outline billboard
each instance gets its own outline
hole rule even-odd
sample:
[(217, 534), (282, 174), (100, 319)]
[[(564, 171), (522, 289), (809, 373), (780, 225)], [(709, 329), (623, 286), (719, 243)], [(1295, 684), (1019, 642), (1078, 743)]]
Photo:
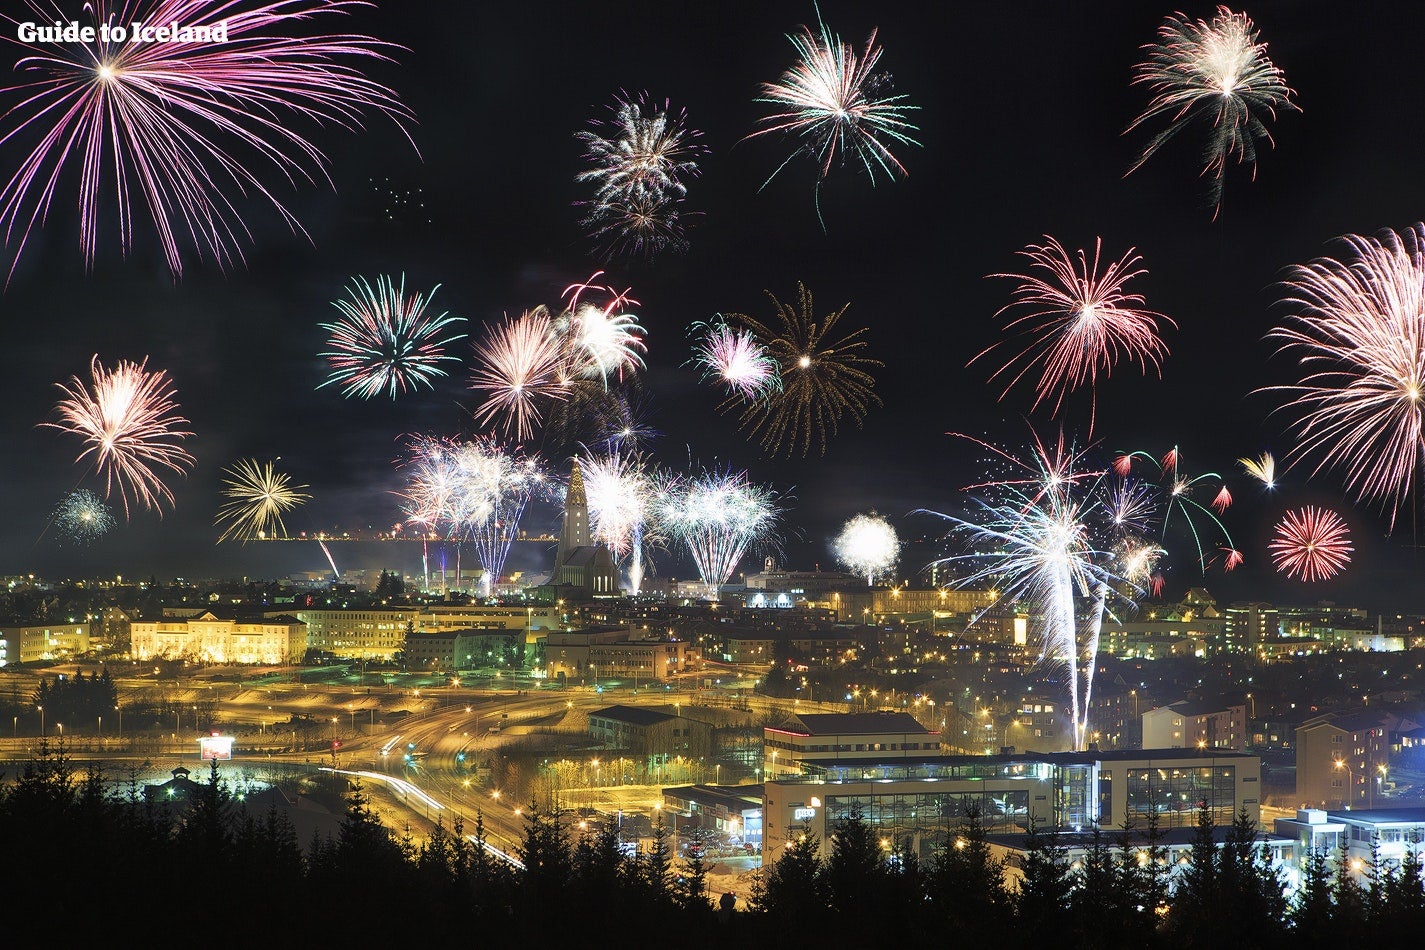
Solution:
[(214, 735), (199, 738), (200, 750), (200, 756), (202, 760), (230, 760), (232, 756), (232, 745), (235, 737)]

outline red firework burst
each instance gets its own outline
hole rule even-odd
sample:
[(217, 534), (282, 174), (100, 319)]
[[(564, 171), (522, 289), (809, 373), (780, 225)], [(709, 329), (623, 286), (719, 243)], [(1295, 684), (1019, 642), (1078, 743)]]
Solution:
[(1350, 542), (1348, 526), (1338, 514), (1331, 510), (1308, 506), (1301, 509), (1287, 512), (1277, 527), (1275, 536), (1268, 546), (1277, 570), (1289, 577), (1307, 582), (1329, 579), (1349, 564), (1353, 548)]

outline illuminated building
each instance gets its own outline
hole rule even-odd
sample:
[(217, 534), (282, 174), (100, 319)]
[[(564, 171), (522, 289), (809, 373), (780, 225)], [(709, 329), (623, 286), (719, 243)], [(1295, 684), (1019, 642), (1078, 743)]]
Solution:
[(131, 626), (131, 655), (138, 660), (158, 658), (192, 658), (206, 662), (223, 663), (277, 664), (301, 662), (308, 647), (306, 625), (297, 618), (285, 614), (250, 620), (218, 617), (208, 609), (193, 617), (152, 621), (132, 621)]
[(856, 758), (802, 762), (799, 775), (786, 774), (765, 783), (763, 862), (770, 863), (805, 829), (825, 841), (841, 820), (858, 813), (879, 837), (905, 845), (926, 858), (945, 842), (970, 806), (978, 808), (988, 832), (1023, 836), (1031, 819), (1043, 830), (1086, 831), (1095, 824), (1108, 829), (1129, 822), (1140, 829), (1154, 812), (1160, 828), (1192, 828), (1204, 803), (1215, 825), (1228, 826), (1240, 810), (1255, 822), (1260, 816), (1260, 759), (1254, 755), (1183, 748), (1105, 752), (1023, 753), (982, 756), (905, 756), (865, 753)]

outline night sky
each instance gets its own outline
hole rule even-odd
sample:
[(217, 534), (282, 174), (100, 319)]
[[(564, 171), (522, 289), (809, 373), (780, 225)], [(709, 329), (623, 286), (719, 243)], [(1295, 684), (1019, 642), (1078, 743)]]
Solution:
[[(835, 169), (821, 191), (824, 233), (813, 208), (815, 165), (797, 160), (759, 190), (790, 147), (771, 136), (741, 142), (768, 107), (752, 101), (793, 59), (785, 34), (817, 17), (810, 0), (716, 3), (480, 4), (388, 1), (349, 25), (407, 47), (398, 65), (374, 69), (415, 111), (414, 148), (387, 119), (373, 117), (365, 134), (314, 132), (331, 158), (333, 187), (275, 188), (311, 235), (293, 235), (260, 201), (244, 206), (254, 236), (242, 265), (223, 272), (189, 254), (182, 279), (174, 281), (148, 233), (125, 260), (110, 239), (86, 274), (73, 219), (74, 181), (61, 190), (47, 227), (35, 234), (2, 296), (6, 408), (0, 416), (0, 573), (271, 577), (325, 566), (312, 545), (215, 545), (220, 469), (243, 457), (275, 457), (315, 498), (288, 519), (289, 530), (394, 524), (401, 435), (472, 433), (466, 363), (431, 391), (399, 399), (343, 400), (319, 359), (336, 298), (352, 275), (406, 274), (408, 289), (441, 285), (434, 305), (466, 317), (472, 338), (484, 322), (560, 300), (561, 290), (604, 266), (579, 228), (580, 131), (624, 89), (683, 107), (709, 150), (687, 192), (689, 253), (606, 265), (608, 282), (632, 289), (649, 342), (644, 383), (659, 460), (736, 466), (785, 493), (791, 566), (833, 566), (829, 541), (846, 517), (875, 507), (907, 537), (943, 534), (944, 524), (912, 510), (962, 511), (983, 454), (947, 431), (968, 432), (1019, 449), (1035, 432), (1084, 437), (1088, 400), (1074, 398), (1059, 422), (1030, 412), (1029, 390), (1001, 395), (972, 357), (1001, 336), (997, 312), (1014, 285), (985, 275), (1023, 269), (1014, 252), (1050, 233), (1072, 249), (1103, 239), (1106, 258), (1136, 246), (1149, 273), (1131, 286), (1176, 323), (1161, 380), (1125, 366), (1099, 387), (1095, 442), (1102, 451), (1181, 449), (1186, 473), (1221, 472), (1238, 501), (1224, 518), (1247, 562), (1232, 575), (1202, 574), (1180, 547), (1168, 561), (1166, 597), (1203, 585), (1224, 599), (1332, 600), (1403, 609), (1425, 608), (1412, 510), (1387, 537), (1387, 516), (1342, 495), (1340, 474), (1296, 466), (1271, 496), (1241, 473), (1236, 458), (1292, 447), (1279, 397), (1252, 391), (1294, 378), (1263, 335), (1285, 313), (1277, 304), (1284, 267), (1342, 251), (1334, 237), (1408, 227), (1425, 217), (1417, 38), (1425, 33), (1425, 5), (1262, 2), (1247, 8), (1303, 111), (1279, 115), (1256, 168), (1229, 167), (1222, 212), (1214, 222), (1198, 157), (1206, 129), (1189, 130), (1126, 178), (1151, 129), (1122, 134), (1149, 97), (1129, 79), (1171, 4), (821, 3), (821, 13), (843, 40), (859, 45), (878, 26), (883, 67), (914, 106), (921, 148), (896, 148), (910, 176), (873, 185), (853, 166)], [(725, 311), (771, 317), (766, 290), (791, 301), (803, 280), (823, 313), (851, 302), (842, 326), (866, 328), (884, 405), (834, 439), (824, 457), (770, 458), (744, 438), (691, 366), (687, 326)], [(198, 464), (188, 477), (170, 480), (177, 506), (162, 517), (136, 509), (131, 522), (87, 549), (40, 536), (49, 510), (72, 486), (103, 487), (74, 462), (79, 440), (35, 425), (51, 416), (58, 381), (86, 373), (94, 352), (105, 362), (146, 357), (172, 375)], [(1341, 579), (1309, 586), (1272, 573), (1264, 545), (1283, 509), (1309, 503), (1333, 505), (1350, 521), (1358, 558)], [(346, 566), (419, 568), (415, 547), (335, 551)], [(421, 190), (429, 215), (384, 222), (378, 185)], [(557, 509), (531, 510), (526, 529), (552, 528)], [(0, 145), (0, 168), (15, 168), (20, 151)], [(687, 576), (688, 565), (669, 562), (659, 572)], [(1191, 18), (1214, 13), (1204, 4), (1182, 8)]]

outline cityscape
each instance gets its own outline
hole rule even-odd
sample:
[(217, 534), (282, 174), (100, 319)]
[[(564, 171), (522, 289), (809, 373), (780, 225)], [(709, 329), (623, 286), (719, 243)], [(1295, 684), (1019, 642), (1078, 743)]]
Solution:
[(675, 8), (645, 0), (538, 8), (420, 2), (141, 0), (120, 5), (25, 2), (0, 15), (12, 67), (0, 116), (1, 305), (14, 326), (0, 427), (0, 725), (0, 825), (13, 850), (0, 886), (26, 920), (81, 939), (311, 942), (510, 937), (541, 946), (594, 946), (632, 937), (707, 946), (1027, 937), (1097, 948), (1282, 947), (1410, 937), (1425, 929), (1425, 599), (1420, 548), (1425, 422), (1425, 189), (1413, 169), (1417, 132), (1387, 95), (1346, 94), (1369, 67), (1373, 90), (1413, 88), (1407, 43), (1425, 8), (1385, 2), (1370, 23), (1316, 2), (1166, 10), (1123, 1), (1084, 13), (1048, 3), (872, 8), (845, 0)]

